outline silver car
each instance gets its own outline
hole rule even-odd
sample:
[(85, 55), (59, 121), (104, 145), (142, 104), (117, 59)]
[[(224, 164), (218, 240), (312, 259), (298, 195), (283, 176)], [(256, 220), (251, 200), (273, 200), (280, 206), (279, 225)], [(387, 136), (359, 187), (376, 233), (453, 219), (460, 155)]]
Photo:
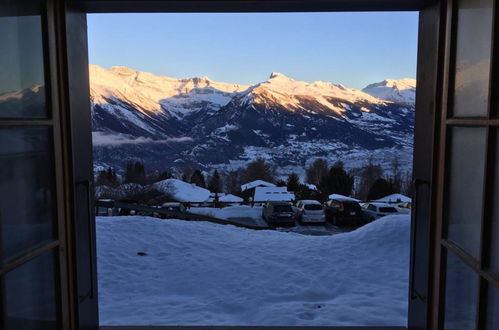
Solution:
[(362, 206), (365, 217), (371, 221), (372, 221), (387, 215), (391, 215), (399, 213), (395, 207), (385, 203), (380, 203), (374, 202), (376, 203), (367, 203)]
[(315, 200), (298, 200), (295, 205), (295, 209), (297, 216), (298, 220), (303, 224), (318, 223), (325, 223), (325, 219), (324, 214), (323, 207), (321, 203)]

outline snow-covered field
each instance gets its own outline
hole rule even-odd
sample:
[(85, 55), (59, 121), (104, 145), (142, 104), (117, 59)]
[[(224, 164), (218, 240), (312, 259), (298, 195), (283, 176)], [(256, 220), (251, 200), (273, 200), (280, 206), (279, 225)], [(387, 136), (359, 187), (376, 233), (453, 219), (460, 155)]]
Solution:
[[(396, 215), (383, 218), (351, 232), (329, 236), (310, 236), (287, 232), (264, 230), (258, 231), (204, 222), (191, 222), (140, 217), (97, 217), (97, 239), (100, 319), (102, 325), (259, 325), (406, 326), (407, 306), (410, 219), (408, 215)], [(138, 252), (147, 253), (141, 257)]]

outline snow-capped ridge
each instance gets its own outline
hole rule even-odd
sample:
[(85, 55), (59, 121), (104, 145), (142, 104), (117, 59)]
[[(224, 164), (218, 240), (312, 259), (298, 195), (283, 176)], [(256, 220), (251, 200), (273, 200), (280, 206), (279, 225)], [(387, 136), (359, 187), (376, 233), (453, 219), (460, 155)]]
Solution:
[(371, 84), (365, 87), (362, 91), (380, 99), (411, 105), (414, 105), (415, 101), (416, 85), (416, 80), (412, 78), (404, 78), (399, 80), (391, 79), (386, 79), (380, 82)]

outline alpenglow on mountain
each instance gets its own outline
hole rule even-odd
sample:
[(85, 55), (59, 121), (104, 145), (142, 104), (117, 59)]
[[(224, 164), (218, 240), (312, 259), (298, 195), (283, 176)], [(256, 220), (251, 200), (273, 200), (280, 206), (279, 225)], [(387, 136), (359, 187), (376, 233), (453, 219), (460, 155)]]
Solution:
[(305, 166), (318, 157), (343, 161), (348, 169), (361, 166), (371, 157), (378, 162), (388, 164), (395, 156), (407, 170), (411, 165), (414, 118), (415, 81), (410, 79), (395, 81), (389, 80), (368, 86), (363, 91), (328, 82), (318, 81), (310, 83), (295, 80), (280, 73), (272, 73), (267, 80), (255, 85), (243, 85), (215, 82), (206, 77), (200, 78), (177, 79), (159, 76), (122, 67), (112, 67), (108, 70), (96, 65), (89, 65), (94, 147), (94, 161), (97, 169), (110, 166), (120, 169), (129, 161), (141, 160), (150, 169), (180, 169), (187, 165), (208, 170), (214, 168), (230, 170), (240, 167), (257, 157), (263, 157), (277, 166), (283, 174), (293, 171), (303, 173)]

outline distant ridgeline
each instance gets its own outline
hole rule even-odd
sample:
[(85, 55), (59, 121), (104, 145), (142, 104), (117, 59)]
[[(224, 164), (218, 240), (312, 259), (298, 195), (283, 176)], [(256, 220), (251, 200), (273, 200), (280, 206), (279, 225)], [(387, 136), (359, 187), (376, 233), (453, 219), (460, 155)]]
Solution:
[(215, 82), (207, 78), (177, 79), (159, 76), (122, 67), (113, 67), (109, 70), (91, 64), (90, 73), (95, 171), (111, 167), (121, 170), (131, 161), (141, 161), (150, 170), (179, 172), (186, 166), (208, 171), (216, 168), (223, 172), (243, 167), (250, 161), (262, 157), (277, 167), (277, 172), (284, 176), (294, 171), (303, 176), (306, 168), (317, 158), (325, 158), (331, 163), (340, 159), (348, 170), (363, 167), (370, 158), (388, 170), (395, 157), (403, 170), (409, 171), (412, 165), (415, 79), (388, 80), (368, 86), (362, 91), (327, 82), (318, 81), (311, 83), (294, 80), (280, 73), (272, 73), (267, 81), (251, 86)]

